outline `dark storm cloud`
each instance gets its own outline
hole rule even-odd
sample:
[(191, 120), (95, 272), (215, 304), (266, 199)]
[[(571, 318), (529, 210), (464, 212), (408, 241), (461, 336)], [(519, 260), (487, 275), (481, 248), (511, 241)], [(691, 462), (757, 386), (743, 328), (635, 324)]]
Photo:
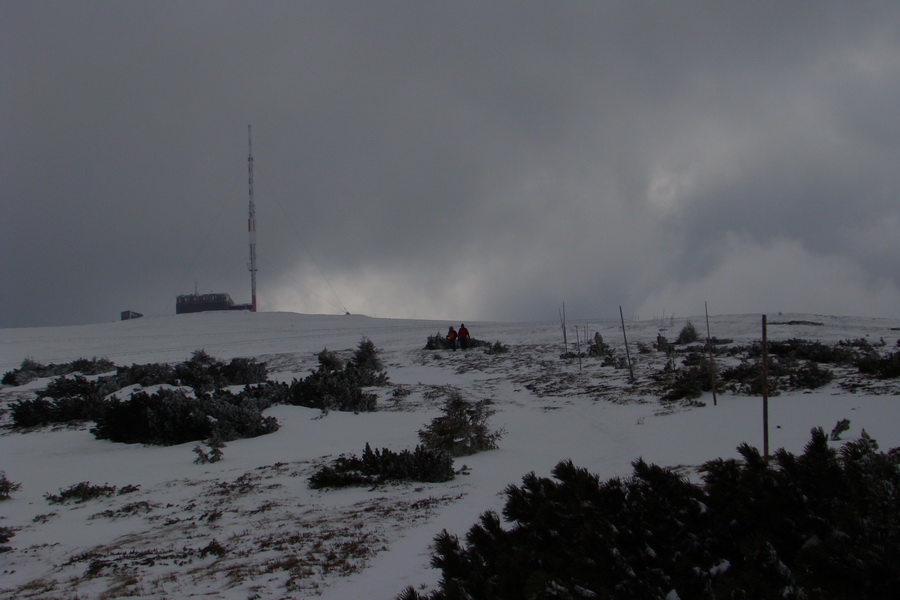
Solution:
[(900, 153), (900, 6), (892, 2), (707, 3), (703, 2), (303, 2), (34, 2), (6, 4), (0, 30), (0, 172), (3, 182), (1, 327), (113, 320), (121, 309), (170, 314), (178, 292), (224, 290), (241, 302), (248, 301), (246, 226), (246, 125), (253, 124), (261, 309), (477, 319), (553, 319), (562, 302), (582, 316), (614, 315), (619, 304), (640, 317), (700, 311), (706, 298), (716, 312), (787, 310), (895, 315), (900, 304), (900, 209), (896, 163)]

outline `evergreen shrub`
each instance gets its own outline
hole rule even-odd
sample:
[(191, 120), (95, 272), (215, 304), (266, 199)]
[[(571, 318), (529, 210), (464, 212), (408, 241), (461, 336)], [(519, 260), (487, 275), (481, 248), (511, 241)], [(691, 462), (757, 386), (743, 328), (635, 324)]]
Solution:
[(46, 365), (27, 358), (22, 361), (20, 368), (4, 374), (1, 382), (5, 385), (18, 386), (24, 385), (36, 379), (79, 373), (83, 375), (97, 375), (115, 370), (115, 365), (106, 358), (81, 359), (58, 365), (54, 364)]
[(387, 449), (373, 450), (367, 442), (362, 457), (351, 456), (337, 458), (331, 466), (323, 466), (309, 478), (309, 486), (314, 489), (377, 485), (392, 481), (443, 482), (454, 478), (452, 459), (446, 454), (434, 452), (421, 446), (417, 446), (414, 451), (404, 450), (398, 453)]
[(180, 384), (191, 387), (198, 391), (210, 391), (214, 389), (228, 386), (254, 384), (264, 382), (268, 376), (265, 363), (256, 363), (255, 359), (235, 358), (227, 364), (211, 356), (200, 348), (192, 354), (191, 358), (175, 367), (175, 375)]
[(376, 409), (377, 397), (375, 393), (364, 391), (366, 387), (382, 386), (387, 384), (388, 379), (377, 349), (371, 341), (363, 337), (351, 359), (344, 365), (334, 353), (324, 350), (318, 354), (319, 366), (317, 370), (301, 380), (294, 380), (288, 387), (285, 402), (289, 404), (315, 408), (325, 411), (334, 410), (356, 412), (368, 412)]
[(895, 378), (900, 377), (900, 350), (886, 357), (875, 357), (869, 356), (861, 358), (856, 365), (860, 373), (871, 375), (880, 378)]
[(165, 384), (174, 386), (178, 385), (178, 380), (175, 373), (175, 368), (170, 365), (155, 363), (149, 364), (133, 364), (129, 367), (121, 366), (117, 367), (116, 374), (117, 385), (121, 388), (136, 385), (143, 387), (148, 387)]
[(604, 341), (602, 336), (599, 332), (595, 332), (594, 338), (589, 345), (588, 350), (588, 355), (595, 357), (608, 358), (612, 358), (614, 354), (611, 346)]
[(479, 342), (479, 345), (486, 345), (485, 354), (501, 354), (508, 353), (510, 349), (508, 345), (503, 344), (499, 341), (495, 341), (493, 345), (487, 342)]
[(100, 414), (105, 396), (116, 391), (114, 378), (108, 377), (89, 380), (79, 375), (72, 377), (63, 376), (51, 381), (47, 388), (37, 393), (37, 398), (17, 401), (11, 405), (11, 414), (14, 427), (33, 427), (56, 423), (68, 423), (74, 421), (93, 420)]
[(503, 517), (486, 511), (462, 540), (445, 530), (436, 537), (432, 564), (443, 572), (438, 589), (426, 594), (409, 587), (398, 597), (403, 600), (567, 598), (631, 599), (636, 598), (748, 599), (761, 598), (879, 599), (893, 597), (900, 583), (900, 450), (881, 454), (875, 441), (865, 436), (836, 450), (829, 446), (824, 431), (817, 427), (800, 457), (779, 449), (768, 464), (753, 447), (739, 446), (740, 459), (714, 459), (701, 467), (703, 484), (694, 484), (671, 470), (636, 460), (631, 478), (602, 480), (568, 461), (558, 463), (550, 479), (528, 473), (520, 486), (507, 487)]
[(93, 499), (103, 497), (108, 497), (116, 494), (117, 488), (108, 484), (100, 485), (95, 485), (85, 481), (60, 490), (59, 494), (52, 494), (48, 493), (44, 496), (47, 501), (52, 504), (81, 503), (86, 502)]
[(5, 500), (10, 498), (12, 493), (19, 491), (21, 488), (21, 484), (8, 479), (6, 474), (4, 471), (0, 471), (0, 500)]
[(7, 552), (11, 551), (13, 549), (9, 546), (3, 545), (4, 544), (12, 539), (15, 535), (15, 529), (5, 526), (0, 526), (0, 553)]
[(490, 401), (484, 400), (473, 402), (464, 399), (458, 391), (453, 391), (445, 402), (443, 415), (435, 418), (422, 430), (418, 432), (419, 438), (426, 448), (437, 453), (444, 453), (454, 457), (474, 454), (478, 452), (497, 448), (497, 443), (505, 433), (503, 430), (491, 430), (487, 422), (495, 411), (490, 408)]
[(675, 345), (683, 345), (693, 343), (699, 339), (699, 335), (694, 325), (688, 320), (676, 338)]
[(104, 404), (102, 413), (91, 432), (99, 439), (108, 439), (115, 442), (172, 445), (209, 438), (214, 430), (226, 441), (242, 438), (254, 437), (274, 432), (278, 429), (277, 421), (272, 417), (265, 417), (251, 405), (243, 404), (239, 399), (202, 394), (194, 398), (182, 390), (162, 389), (151, 395), (144, 392), (135, 392), (128, 401), (113, 397)]

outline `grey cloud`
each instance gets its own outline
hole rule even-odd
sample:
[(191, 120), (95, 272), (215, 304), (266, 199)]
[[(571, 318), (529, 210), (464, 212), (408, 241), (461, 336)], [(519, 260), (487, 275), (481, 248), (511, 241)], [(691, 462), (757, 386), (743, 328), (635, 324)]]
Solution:
[[(664, 303), (696, 304), (696, 297), (715, 294), (723, 312), (745, 303), (739, 270), (772, 260), (771, 248), (788, 253), (807, 271), (839, 259), (848, 269), (832, 270), (836, 297), (847, 284), (875, 286), (869, 311), (883, 313), (900, 294), (895, 244), (871, 237), (900, 239), (895, 166), (900, 149), (900, 31), (900, 7), (891, 2), (711, 3), (606, 2), (430, 3), (396, 1), (296, 3), (34, 2), (8, 5), (0, 37), (0, 174), (4, 182), (0, 327), (110, 320), (126, 307), (150, 314), (171, 313), (178, 292), (223, 290), (246, 302), (246, 124), (253, 123), (259, 239), (261, 307), (268, 310), (331, 311), (338, 307), (381, 316), (553, 319), (561, 302), (587, 317)], [(760, 261), (740, 260), (725, 250), (759, 253)], [(777, 270), (787, 289), (802, 278)], [(731, 295), (708, 288), (726, 280)]]

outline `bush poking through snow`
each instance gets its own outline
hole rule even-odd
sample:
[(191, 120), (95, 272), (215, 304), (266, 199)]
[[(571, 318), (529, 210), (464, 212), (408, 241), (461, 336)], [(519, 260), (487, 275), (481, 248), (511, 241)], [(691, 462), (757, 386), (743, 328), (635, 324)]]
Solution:
[(19, 491), (22, 488), (20, 483), (10, 481), (4, 471), (0, 471), (0, 500), (5, 500), (10, 498), (12, 493)]
[(290, 385), (284, 401), (289, 404), (319, 409), (325, 411), (333, 410), (353, 412), (366, 412), (375, 410), (378, 397), (373, 393), (364, 391), (364, 387), (382, 386), (387, 384), (388, 379), (377, 349), (371, 341), (363, 336), (352, 358), (343, 365), (336, 354), (325, 349), (318, 354), (319, 368), (308, 376), (300, 380), (294, 380)]
[(693, 343), (699, 339), (699, 335), (694, 325), (688, 320), (680, 332), (675, 342), (676, 345), (683, 345)]
[(220, 461), (223, 457), (223, 449), (225, 445), (218, 433), (218, 430), (214, 428), (212, 436), (205, 442), (209, 450), (208, 454), (199, 444), (193, 448), (193, 452), (198, 455), (194, 462), (196, 464), (201, 464), (214, 463)]
[(841, 434), (849, 430), (851, 422), (847, 419), (842, 419), (837, 422), (830, 435), (830, 440), (835, 441), (841, 440), (840, 439)]
[(566, 460), (555, 466), (552, 479), (528, 474), (521, 485), (507, 487), (503, 519), (493, 512), (484, 513), (463, 540), (445, 530), (436, 539), (432, 564), (443, 571), (439, 589), (424, 595), (409, 587), (398, 597), (403, 600), (566, 598), (817, 598), (844, 599), (893, 597), (900, 582), (900, 452), (879, 453), (877, 443), (867, 436), (843, 446), (839, 452), (829, 447), (825, 431), (815, 428), (802, 456), (779, 450), (768, 464), (755, 449), (743, 444), (738, 450), (744, 460), (716, 459), (702, 466), (704, 485), (694, 484), (672, 471), (637, 460), (631, 478), (604, 481)]
[(900, 377), (900, 350), (885, 357), (877, 357), (867, 356), (860, 359), (857, 364), (858, 369), (860, 373), (867, 374), (883, 379)]
[(453, 391), (445, 402), (443, 415), (435, 418), (422, 430), (418, 432), (419, 438), (426, 448), (438, 453), (444, 453), (455, 457), (474, 454), (482, 451), (496, 449), (497, 443), (505, 433), (503, 430), (491, 430), (488, 425), (488, 419), (496, 412), (489, 407), (490, 403), (487, 399), (476, 402), (465, 400), (459, 392)]
[(379, 352), (372, 341), (364, 336), (360, 341), (357, 348), (350, 362), (350, 366), (357, 371), (370, 373), (374, 374), (378, 372), (384, 371), (384, 366), (379, 356)]
[(117, 494), (119, 495), (136, 492), (140, 486), (129, 485), (117, 490), (116, 486), (112, 486), (107, 484), (101, 485), (94, 485), (87, 482), (81, 482), (65, 489), (61, 489), (59, 494), (52, 494), (48, 493), (44, 495), (45, 499), (52, 504), (83, 503), (93, 499), (112, 496)]
[[(266, 380), (267, 372), (265, 363), (257, 363), (255, 359), (236, 358), (226, 364), (199, 350), (194, 352), (190, 360), (175, 367), (153, 364), (117, 367), (106, 359), (88, 361), (83, 359), (52, 369), (40, 367), (45, 370), (66, 371), (77, 368), (79, 372), (88, 374), (116, 369), (115, 375), (89, 379), (81, 375), (68, 376), (64, 374), (51, 381), (44, 390), (38, 391), (35, 399), (16, 401), (11, 407), (13, 426), (21, 428), (101, 419), (109, 402), (106, 398), (121, 389), (133, 385), (145, 387), (164, 384), (189, 386), (199, 391), (213, 391), (226, 386), (258, 384)], [(22, 364), (29, 374), (39, 367), (26, 362)], [(251, 391), (245, 389), (245, 395), (253, 395)]]
[(171, 445), (206, 439), (212, 436), (214, 429), (223, 441), (261, 436), (278, 430), (278, 423), (274, 417), (264, 417), (254, 402), (244, 402), (241, 397), (201, 395), (195, 398), (180, 390), (162, 389), (152, 395), (141, 392), (134, 393), (129, 400), (109, 399), (104, 405), (103, 414), (96, 420), (96, 427), (90, 431), (99, 439), (108, 439), (114, 442)]
[(451, 458), (447, 454), (437, 453), (418, 445), (414, 451), (404, 450), (397, 454), (389, 449), (373, 450), (367, 442), (362, 457), (350, 456), (337, 458), (331, 466), (323, 466), (309, 478), (309, 486), (314, 489), (377, 485), (392, 481), (442, 482), (452, 480), (454, 476)]
[(96, 375), (114, 370), (116, 366), (106, 358), (78, 359), (69, 363), (44, 365), (26, 357), (22, 362), (20, 368), (5, 373), (2, 378), (2, 384), (14, 386), (24, 385), (36, 379), (78, 373), (85, 375)]
[(0, 526), (0, 553), (12, 551), (12, 548), (1, 544), (5, 544), (15, 535), (15, 531), (12, 527)]

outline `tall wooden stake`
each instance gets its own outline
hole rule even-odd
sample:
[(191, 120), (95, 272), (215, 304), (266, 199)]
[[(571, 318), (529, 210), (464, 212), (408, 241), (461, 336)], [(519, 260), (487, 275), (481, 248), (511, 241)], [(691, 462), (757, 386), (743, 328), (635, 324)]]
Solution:
[(566, 324), (565, 307), (565, 303), (564, 302), (562, 308), (560, 311), (560, 318), (564, 341), (564, 354), (568, 354)]
[(768, 413), (768, 369), (767, 346), (767, 317), (763, 314), (762, 319), (762, 383), (763, 405), (763, 425), (764, 459), (768, 464), (769, 456), (769, 436)]
[(577, 324), (575, 328), (576, 338), (576, 355), (578, 356), (579, 366), (579, 372), (583, 369), (582, 365), (582, 361), (580, 347), (580, 333)]
[(633, 367), (630, 358), (630, 352), (628, 346), (627, 337), (625, 329), (624, 319), (621, 305), (619, 306), (620, 312), (620, 316), (625, 344), (627, 361), (629, 369), (630, 375), (630, 380), (633, 385), (635, 381)]
[(707, 302), (705, 302), (705, 308), (707, 332), (707, 339), (709, 359), (711, 386), (714, 402), (714, 406), (717, 406), (717, 399), (715, 366), (712, 347), (709, 322), (708, 309)]
[(254, 160), (252, 154), (252, 137), (251, 126), (248, 124), (248, 138), (249, 152), (248, 156), (249, 188), (248, 224), (249, 240), (249, 261), (248, 266), (251, 276), (251, 311), (256, 313), (257, 309), (256, 281), (257, 277), (256, 236), (256, 218), (254, 198), (254, 181), (253, 170)]

